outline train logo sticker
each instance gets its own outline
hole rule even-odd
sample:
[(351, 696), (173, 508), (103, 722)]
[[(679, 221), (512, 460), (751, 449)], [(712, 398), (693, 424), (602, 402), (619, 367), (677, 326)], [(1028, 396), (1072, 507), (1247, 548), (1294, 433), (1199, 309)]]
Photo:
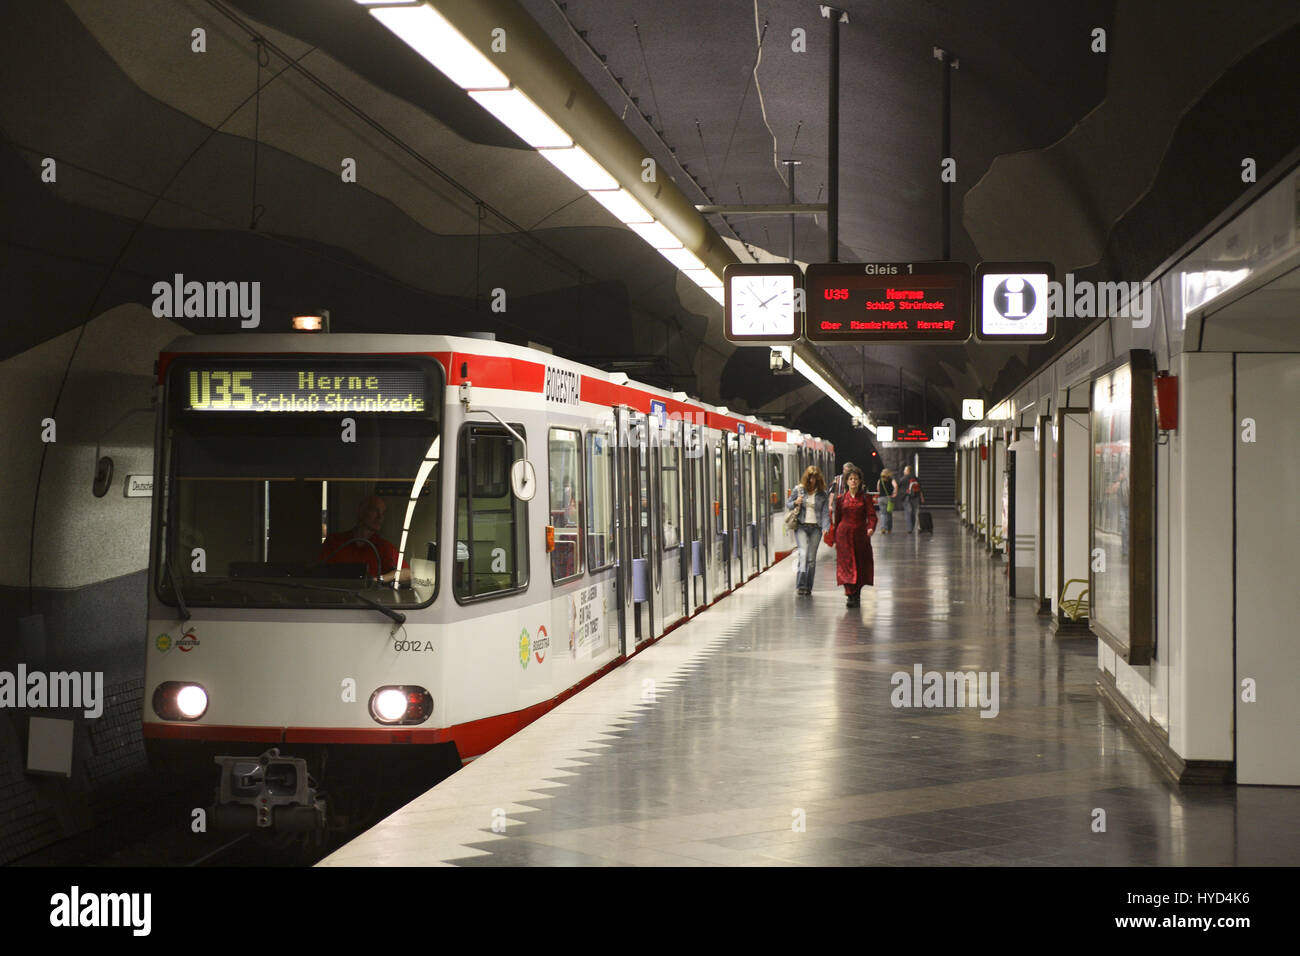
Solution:
[(157, 636), (155, 640), (155, 646), (159, 652), (165, 653), (171, 649), (173, 642), (169, 634), (163, 633)]
[(539, 625), (537, 638), (533, 643), (532, 647), (535, 659), (540, 665), (544, 660), (546, 653), (549, 648), (549, 637), (546, 629), (544, 625)]
[(175, 642), (175, 646), (181, 651), (187, 653), (200, 644), (194, 632), (194, 628), (191, 627), (186, 629), (181, 638)]
[(525, 627), (521, 632), (519, 640), (519, 657), (522, 668), (526, 669), (528, 665), (531, 649), (531, 641), (529, 632)]

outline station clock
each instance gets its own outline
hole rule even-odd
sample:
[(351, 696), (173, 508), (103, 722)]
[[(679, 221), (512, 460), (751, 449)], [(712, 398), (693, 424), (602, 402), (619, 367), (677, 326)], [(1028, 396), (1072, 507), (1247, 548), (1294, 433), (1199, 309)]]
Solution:
[(798, 265), (779, 263), (735, 263), (724, 268), (725, 304), (725, 318), (724, 333), (727, 340), (737, 344), (768, 345), (791, 343), (799, 339), (803, 330), (803, 274)]

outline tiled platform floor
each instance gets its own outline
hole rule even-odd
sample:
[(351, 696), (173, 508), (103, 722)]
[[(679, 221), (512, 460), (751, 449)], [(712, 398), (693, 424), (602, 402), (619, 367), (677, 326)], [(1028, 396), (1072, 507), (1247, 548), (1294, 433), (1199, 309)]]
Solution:
[[(823, 548), (813, 597), (796, 598), (788, 559), (324, 860), (322, 865), (1237, 865), (1300, 865), (1300, 789), (1171, 786), (1103, 708), (1096, 695), (1096, 641), (1055, 639), (1029, 603), (1005, 598), (1004, 564), (991, 562), (949, 514), (938, 514), (934, 536), (875, 538), (877, 587), (864, 593), (861, 608), (849, 611), (833, 582), (833, 550)], [(977, 709), (902, 709), (891, 706), (891, 675), (920, 663), (924, 670), (998, 671), (1001, 709), (995, 718), (981, 718)], [(1095, 809), (1105, 810), (1105, 832), (1093, 832)]]

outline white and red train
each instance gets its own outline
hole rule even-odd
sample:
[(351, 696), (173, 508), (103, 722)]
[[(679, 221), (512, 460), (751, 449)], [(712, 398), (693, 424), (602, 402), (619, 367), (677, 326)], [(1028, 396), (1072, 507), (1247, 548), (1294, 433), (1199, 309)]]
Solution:
[(831, 445), (533, 349), (475, 337), (290, 333), (184, 337), (160, 355), (143, 734), (151, 754), (174, 767), (187, 756), (220, 763), (219, 825), (307, 831), (323, 824), (327, 811), (318, 788), (340, 766), (374, 774), (391, 759), (453, 764), (476, 757), (778, 560), (793, 547), (782, 527), (786, 491), (810, 463), (832, 473)]

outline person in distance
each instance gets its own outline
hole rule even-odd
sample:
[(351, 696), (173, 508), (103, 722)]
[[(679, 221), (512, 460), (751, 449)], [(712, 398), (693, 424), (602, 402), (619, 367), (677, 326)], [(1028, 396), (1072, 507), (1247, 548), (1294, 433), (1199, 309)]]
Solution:
[(797, 548), (796, 583), (798, 595), (808, 595), (812, 591), (816, 567), (815, 560), (822, 533), (831, 526), (828, 512), (829, 500), (822, 474), (816, 466), (809, 466), (805, 471), (800, 483), (791, 490), (786, 502), (787, 511), (797, 515), (797, 522), (794, 527)]
[(882, 534), (890, 534), (892, 530), (892, 515), (895, 504), (894, 500), (897, 490), (897, 485), (889, 469), (885, 467), (880, 474), (877, 488), (880, 528)]

